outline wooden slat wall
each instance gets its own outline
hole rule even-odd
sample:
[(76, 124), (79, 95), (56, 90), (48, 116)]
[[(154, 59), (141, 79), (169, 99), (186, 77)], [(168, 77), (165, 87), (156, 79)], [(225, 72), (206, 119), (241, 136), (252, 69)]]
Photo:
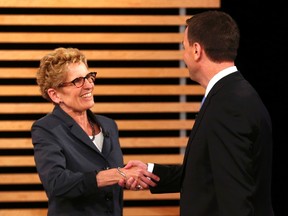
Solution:
[(0, 6), (6, 8), (12, 8), (16, 7), (25, 8), (69, 8), (125, 8), (123, 9), (130, 8), (189, 8), (220, 8), (220, 1), (214, 0), (163, 0), (112, 0), (86, 0), (82, 2), (75, 0), (64, 0), (58, 1), (54, 0), (20, 0), (22, 1), (14, 0), (5, 1), (7, 0), (0, 0)]
[[(65, 0), (61, 1), (53, 0), (0, 0), (0, 164), (0, 215), (43, 216), (47, 214), (47, 200), (35, 168), (30, 132), (30, 128), (33, 122), (52, 110), (53, 105), (42, 99), (35, 81), (35, 74), (41, 57), (57, 47), (77, 47), (86, 54), (91, 71), (98, 71), (94, 94), (96, 103), (92, 111), (115, 119), (119, 127), (121, 146), (123, 150), (125, 163), (132, 159), (139, 159), (145, 162), (156, 162), (164, 164), (180, 164), (189, 134), (200, 106), (200, 101), (204, 93), (202, 87), (190, 80), (182, 58), (182, 42), (186, 19), (199, 11), (220, 8), (220, 0)], [(179, 216), (179, 194), (165, 194), (153, 195), (146, 191), (137, 192), (124, 191), (124, 216)]]

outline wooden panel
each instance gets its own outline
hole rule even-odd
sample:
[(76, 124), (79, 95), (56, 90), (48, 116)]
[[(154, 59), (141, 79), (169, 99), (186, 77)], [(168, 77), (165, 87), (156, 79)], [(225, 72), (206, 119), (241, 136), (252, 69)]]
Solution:
[[(150, 61), (157, 60), (182, 60), (183, 51), (181, 50), (124, 50), (82, 50), (82, 51), (90, 61), (109, 60), (152, 60)], [(51, 50), (20, 50), (22, 51), (16, 50), (0, 50), (0, 61), (39, 61), (46, 54), (51, 52)]]
[[(200, 102), (152, 102), (148, 103), (144, 102), (134, 102), (136, 103), (124, 102), (118, 103), (96, 103), (94, 107), (91, 110), (94, 112), (99, 114), (104, 113), (159, 113), (182, 112), (198, 112), (200, 107)], [(47, 113), (52, 111), (54, 106), (52, 103), (1, 103), (0, 108), (0, 114), (34, 114)]]
[[(137, 138), (130, 137), (124, 138), (120, 137), (120, 140), (121, 148), (158, 148), (181, 147), (185, 147), (187, 143), (188, 139), (188, 137), (135, 137)], [(33, 147), (31, 138), (0, 138), (0, 149), (32, 149)]]
[(56, 0), (8, 0), (10, 1), (4, 0), (0, 0), (0, 7), (22, 7), (27, 8), (25, 7), (51, 8), (55, 8), (53, 7), (59, 8), (63, 7), (64, 8), (180, 8), (184, 7), (189, 8), (189, 7), (194, 8), (220, 7), (220, 0), (160, 0), (110, 0), (85, 0), (85, 5), (83, 2), (76, 0), (66, 0), (62, 1)]
[[(163, 206), (155, 207), (151, 207), (147, 206), (143, 207), (125, 207), (124, 205), (123, 214), (125, 216), (179, 216), (179, 207), (167, 207)], [(47, 209), (0, 209), (0, 216), (47, 216)]]
[(1, 25), (33, 26), (37, 25), (46, 26), (44, 25), (55, 26), (76, 26), (74, 25), (82, 26), (97, 26), (101, 25), (110, 26), (110, 25), (117, 26), (124, 26), (122, 25), (131, 26), (129, 25), (135, 26), (148, 25), (157, 26), (155, 25), (168, 26), (174, 25), (176, 26), (181, 25), (185, 25), (186, 19), (192, 16), (168, 15), (163, 16), (151, 15), (54, 15), (30, 15), (0, 15), (0, 21)]
[(33, 166), (33, 167), (35, 166), (34, 157), (32, 156), (0, 156), (0, 167), (8, 167), (15, 166), (20, 167)]
[[(190, 130), (194, 124), (194, 120), (168, 120), (164, 119), (166, 120), (116, 120), (117, 124), (118, 124), (119, 130)], [(35, 121), (27, 120), (0, 120), (0, 131), (30, 131), (32, 124)]]
[(47, 209), (0, 209), (0, 216), (47, 216)]
[[(172, 95), (204, 95), (204, 88), (199, 85), (97, 85), (97, 81), (96, 79), (95, 87), (93, 92), (95, 96), (100, 95)], [(38, 86), (34, 85), (29, 86), (23, 85), (0, 85), (0, 96), (40, 96), (40, 91)]]
[(161, 206), (159, 207), (151, 207), (145, 206), (147, 207), (124, 207), (123, 214), (125, 216), (179, 216), (180, 214), (180, 210), (178, 206), (176, 207)]
[(15, 173), (9, 174), (11, 173), (6, 174), (2, 174), (1, 172), (0, 177), (0, 184), (39, 184), (41, 183), (39, 177), (37, 173), (23, 173), (21, 174)]
[(178, 199), (180, 198), (179, 193), (175, 193), (161, 194), (151, 194), (149, 190), (133, 191), (125, 190), (124, 193), (124, 200), (153, 200), (162, 199), (167, 200), (174, 199)]
[(164, 164), (182, 164), (184, 156), (185, 155), (179, 154), (173, 154), (167, 155), (163, 154), (159, 154), (157, 155), (124, 155), (124, 164), (128, 163), (131, 160), (140, 160), (145, 163), (151, 162), (155, 163)]
[(152, 120), (154, 121), (148, 120), (116, 120), (120, 130), (190, 130), (194, 124), (194, 120), (168, 120), (164, 119), (166, 120)]
[[(181, 154), (171, 154), (167, 155), (163, 154), (153, 155), (146, 155), (140, 154), (142, 155), (124, 155), (124, 163), (128, 163), (128, 161), (133, 160), (140, 160), (146, 163), (148, 162), (152, 162), (162, 164), (181, 164), (183, 161), (183, 155)], [(34, 157), (35, 156), (0, 156), (0, 167), (14, 167), (12, 166), (18, 167), (35, 166)]]
[[(189, 74), (187, 68), (163, 68), (165, 67), (157, 68), (95, 68), (91, 67), (89, 71), (98, 71), (97, 78), (101, 78), (153, 78), (157, 79), (158, 78), (188, 78)], [(35, 78), (37, 68), (6, 68), (2, 67), (4, 68), (0, 68), (0, 78)]]
[[(44, 191), (14, 191), (0, 191), (0, 202), (45, 202), (48, 200)], [(150, 191), (146, 190), (138, 191), (133, 191), (125, 190), (124, 193), (124, 200), (153, 200), (162, 199), (164, 200), (179, 199), (179, 193), (159, 194), (151, 194)]]
[(112, 33), (28, 33), (24, 32), (19, 33), (1, 32), (0, 37), (0, 43), (181, 43), (183, 39), (183, 33), (116, 33), (118, 34)]
[(31, 149), (33, 148), (31, 138), (0, 138), (0, 149)]
[(36, 201), (42, 202), (40, 201), (45, 202), (47, 201), (47, 197), (44, 191), (0, 191), (0, 202), (38, 202)]

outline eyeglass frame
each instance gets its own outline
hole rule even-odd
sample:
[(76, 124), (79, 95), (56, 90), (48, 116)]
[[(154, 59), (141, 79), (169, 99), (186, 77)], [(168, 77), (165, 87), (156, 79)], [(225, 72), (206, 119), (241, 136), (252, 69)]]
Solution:
[[(95, 82), (97, 74), (97, 72), (90, 72), (84, 77), (78, 77), (69, 82), (63, 82), (58, 85), (58, 88), (74, 85), (75, 87), (80, 88), (85, 84), (85, 80), (87, 79), (89, 83), (93, 83)], [(83, 80), (81, 85), (79, 86), (76, 85), (76, 83), (78, 79), (79, 79)], [(90, 79), (92, 78), (91, 82), (90, 82), (89, 78)]]

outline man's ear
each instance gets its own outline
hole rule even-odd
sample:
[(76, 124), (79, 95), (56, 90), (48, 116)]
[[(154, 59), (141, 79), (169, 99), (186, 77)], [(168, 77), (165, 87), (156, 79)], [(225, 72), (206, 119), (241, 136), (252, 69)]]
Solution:
[(194, 59), (196, 60), (200, 58), (202, 49), (201, 45), (198, 43), (194, 43), (193, 45), (193, 49)]
[(55, 89), (51, 88), (50, 87), (47, 91), (48, 94), (51, 99), (54, 103), (59, 104), (62, 102), (61, 96)]

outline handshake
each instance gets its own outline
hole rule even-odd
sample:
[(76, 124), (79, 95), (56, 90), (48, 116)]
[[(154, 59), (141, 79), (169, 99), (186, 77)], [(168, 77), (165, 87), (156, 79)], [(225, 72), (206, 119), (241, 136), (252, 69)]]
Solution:
[(117, 183), (124, 188), (131, 190), (138, 190), (149, 189), (149, 187), (154, 187), (158, 184), (156, 184), (160, 179), (160, 178), (151, 172), (148, 171), (148, 165), (138, 160), (132, 160), (127, 163), (125, 167), (123, 168), (118, 167), (117, 170), (118, 174), (121, 175), (121, 179)]

